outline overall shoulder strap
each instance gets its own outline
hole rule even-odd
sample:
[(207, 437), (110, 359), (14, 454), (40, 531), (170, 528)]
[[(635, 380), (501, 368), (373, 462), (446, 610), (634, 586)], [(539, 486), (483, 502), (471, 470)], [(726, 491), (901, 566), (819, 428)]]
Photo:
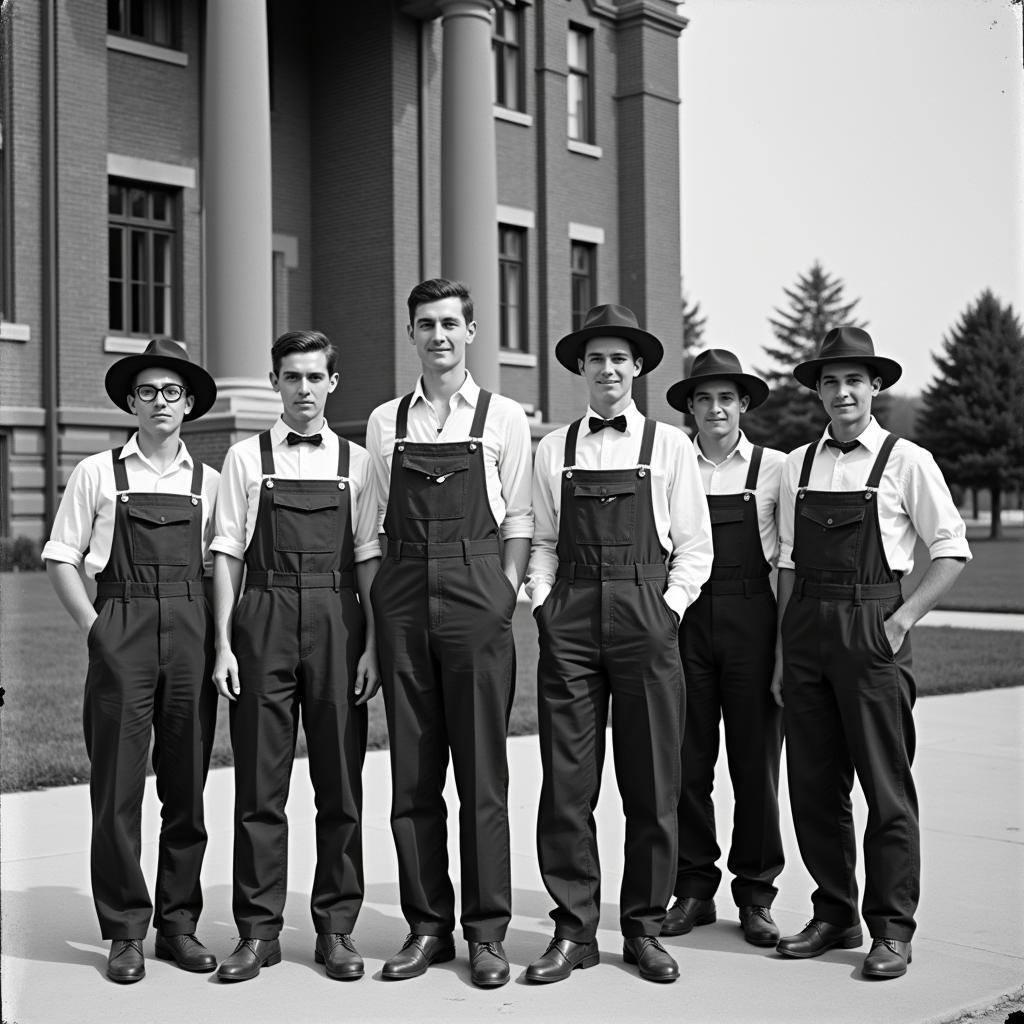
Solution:
[(764, 450), (763, 446), (755, 445), (753, 449), (747, 476), (744, 487), (744, 491), (755, 491), (763, 456)]
[(563, 467), (567, 468), (575, 465), (577, 440), (582, 418), (570, 424), (566, 436), (565, 442)]
[(482, 439), (484, 432), (484, 427), (492, 394), (490, 391), (480, 389), (474, 416), (470, 430), (470, 437), (476, 439)]
[(339, 446), (338, 455), (338, 464), (337, 475), (342, 478), (347, 478), (349, 474), (350, 462), (350, 446), (349, 442), (346, 438), (339, 436), (338, 439)]
[(271, 430), (266, 430), (259, 435), (259, 442), (261, 457), (261, 471), (264, 476), (273, 476), (275, 473), (275, 466), (272, 448)]
[(400, 439), (405, 439), (407, 432), (408, 413), (412, 400), (413, 394), (409, 393), (402, 398), (399, 404), (396, 416), (395, 437), (396, 441)]
[(642, 436), (639, 460), (639, 465), (650, 466), (652, 458), (656, 427), (656, 421), (652, 419), (646, 418), (644, 424), (644, 428)]
[(118, 493), (129, 491), (129, 486), (126, 468), (122, 459), (123, 445), (111, 450), (112, 461), (115, 484), (115, 488)]
[(886, 463), (898, 439), (896, 435), (889, 433), (884, 440), (874, 463), (866, 485), (867, 488), (877, 490), (880, 484)]
[(201, 497), (204, 474), (204, 464), (198, 460), (194, 460), (190, 494), (194, 497)]
[(802, 489), (808, 486), (811, 470), (815, 456), (817, 452), (819, 441), (816, 440), (809, 445), (805, 454), (798, 484), (798, 488)]

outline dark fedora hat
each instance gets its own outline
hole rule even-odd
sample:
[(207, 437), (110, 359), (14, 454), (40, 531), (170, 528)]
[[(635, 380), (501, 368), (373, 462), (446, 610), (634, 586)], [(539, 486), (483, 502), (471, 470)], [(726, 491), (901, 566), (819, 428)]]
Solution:
[(578, 359), (582, 358), (585, 342), (596, 337), (618, 337), (634, 342), (638, 354), (643, 360), (640, 376), (647, 374), (659, 364), (663, 356), (663, 346), (655, 336), (639, 328), (635, 314), (625, 306), (613, 304), (604, 304), (593, 307), (589, 310), (580, 329), (565, 336), (557, 344), (555, 350), (556, 359), (570, 372), (579, 374)]
[(144, 369), (155, 367), (170, 369), (181, 376), (194, 400), (192, 410), (184, 416), (184, 420), (196, 420), (210, 410), (217, 397), (217, 386), (212, 376), (203, 368), (189, 359), (182, 345), (170, 339), (154, 339), (149, 342), (143, 353), (126, 356), (118, 360), (108, 368), (105, 378), (105, 389), (112, 402), (126, 412), (131, 412), (127, 400), (137, 374)]
[(875, 355), (873, 341), (867, 331), (854, 326), (839, 326), (828, 331), (820, 344), (816, 357), (798, 364), (793, 371), (793, 375), (799, 383), (810, 389), (815, 390), (823, 367), (828, 363), (841, 362), (853, 362), (866, 364), (873, 375), (880, 377), (882, 391), (898, 381), (902, 374), (902, 366), (892, 359)]
[(688, 412), (687, 400), (701, 383), (714, 379), (733, 380), (749, 398), (748, 412), (766, 402), (770, 392), (768, 384), (757, 376), (743, 372), (740, 361), (734, 353), (724, 349), (708, 349), (696, 354), (691, 367), (690, 376), (671, 386), (667, 393), (667, 402), (679, 411)]

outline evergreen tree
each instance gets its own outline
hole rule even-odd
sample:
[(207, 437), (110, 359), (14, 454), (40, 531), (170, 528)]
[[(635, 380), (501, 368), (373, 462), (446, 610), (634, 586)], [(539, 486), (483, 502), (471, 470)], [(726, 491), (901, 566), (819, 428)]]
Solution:
[(788, 301), (788, 308), (775, 308), (776, 317), (768, 317), (777, 344), (764, 346), (766, 353), (777, 365), (754, 370), (772, 387), (772, 398), (763, 406), (743, 418), (743, 429), (751, 440), (787, 452), (818, 437), (829, 419), (815, 393), (799, 384), (792, 375), (793, 366), (814, 356), (818, 345), (830, 328), (842, 325), (865, 327), (865, 322), (855, 319), (854, 311), (860, 299), (846, 301), (843, 280), (830, 276), (816, 260), (808, 273), (799, 276), (795, 287), (783, 289)]
[(1003, 493), (1024, 481), (1024, 332), (1011, 304), (1004, 307), (992, 292), (986, 289), (964, 312), (943, 343), (943, 354), (932, 356), (939, 370), (933, 383), (923, 391), (924, 408), (918, 427), (918, 441), (930, 450), (950, 483), (990, 490), (992, 514), (990, 536), (997, 539), (1001, 534), (1000, 516)]
[(684, 291), (681, 302), (681, 314), (683, 357), (683, 375), (688, 377), (695, 354), (704, 347), (703, 341), (707, 318), (701, 315), (699, 302), (688, 302)]

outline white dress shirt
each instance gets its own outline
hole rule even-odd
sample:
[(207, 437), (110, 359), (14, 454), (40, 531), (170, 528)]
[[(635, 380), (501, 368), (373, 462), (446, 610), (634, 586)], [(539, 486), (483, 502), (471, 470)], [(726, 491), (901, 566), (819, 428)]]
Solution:
[[(259, 434), (232, 445), (226, 455), (216, 513), (216, 534), (211, 545), (211, 550), (242, 559), (254, 533), (263, 476)], [(283, 479), (330, 480), (337, 479), (339, 438), (326, 424), (319, 430), (322, 440), (319, 447), (304, 443), (291, 446), (285, 441), (290, 429), (280, 417), (270, 429), (276, 476)], [(355, 564), (381, 555), (376, 528), (376, 503), (372, 472), (366, 450), (350, 441), (349, 487)]]
[[(709, 577), (714, 557), (709, 512), (692, 443), (678, 427), (659, 422), (655, 434), (650, 473), (655, 526), (662, 549), (669, 551), (666, 601), (680, 619), (688, 606), (699, 596), (701, 586)], [(546, 600), (554, 581), (558, 564), (557, 547), (565, 444), (567, 425), (549, 433), (539, 443), (534, 466), (533, 491), (535, 530), (528, 571), (527, 590), (534, 610)], [(610, 428), (590, 433), (588, 419), (598, 414), (588, 407), (578, 434), (575, 464), (579, 469), (598, 470), (624, 469), (638, 465), (645, 418), (632, 402), (624, 412), (627, 428), (622, 433)]]
[[(72, 471), (55, 518), (50, 538), (42, 550), (42, 559), (66, 563), (83, 568), (87, 576), (93, 578), (106, 567), (110, 556), (114, 531), (116, 487), (110, 450), (86, 457)], [(137, 431), (124, 446), (121, 455), (127, 474), (129, 490), (144, 493), (190, 495), (194, 464), (184, 442), (180, 442), (177, 454), (166, 470), (160, 471), (139, 449)], [(217, 498), (220, 473), (207, 465), (204, 470), (202, 492), (203, 558), (208, 567), (213, 528), (213, 511)]]
[[(528, 421), (521, 404), (498, 394), (492, 394), (484, 427), (483, 448), (487, 498), (502, 539), (532, 538), (534, 523), (530, 491), (531, 439)], [(442, 428), (433, 407), (423, 391), (422, 378), (417, 379), (407, 417), (407, 440), (416, 443), (444, 443), (468, 440), (481, 388), (467, 371), (465, 382), (449, 399), (449, 414)], [(366, 441), (375, 473), (379, 520), (381, 528), (389, 497), (397, 413), (401, 398), (396, 398), (374, 409), (367, 422)]]
[[(944, 479), (931, 454), (912, 442), (900, 438), (891, 452), (876, 497), (877, 509), (884, 552), (891, 571), (907, 574), (913, 569), (915, 543), (919, 536), (928, 547), (931, 560), (942, 557), (971, 558), (964, 522), (954, 504)], [(830, 435), (827, 429), (818, 442), (807, 489), (838, 492), (863, 490), (887, 432), (873, 418), (858, 438), (861, 444), (847, 455), (824, 444)], [(780, 569), (793, 569), (792, 551), (794, 538), (795, 502), (802, 465), (808, 446), (804, 445), (789, 454), (784, 465), (779, 501)]]
[[(755, 498), (762, 549), (767, 563), (774, 568), (778, 559), (778, 540), (777, 509), (782, 470), (787, 456), (782, 452), (765, 446), (759, 471)], [(705, 493), (709, 495), (740, 494), (744, 489), (754, 446), (740, 430), (738, 444), (726, 458), (717, 465), (704, 456), (699, 441), (699, 433), (693, 441)]]

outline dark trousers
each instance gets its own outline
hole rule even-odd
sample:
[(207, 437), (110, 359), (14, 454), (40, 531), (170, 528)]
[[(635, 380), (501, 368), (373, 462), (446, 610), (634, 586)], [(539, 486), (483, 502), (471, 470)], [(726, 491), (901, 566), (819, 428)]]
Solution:
[(285, 812), (300, 714), (305, 734), (316, 807), (316, 863), (311, 896), (312, 919), (317, 934), (353, 932), (364, 891), (361, 837), (362, 767), (366, 747), (367, 709), (354, 703), (353, 676), (365, 639), (363, 615), (353, 590), (268, 590), (247, 589), (235, 613), (233, 646), (239, 665), (241, 693), (229, 710), (235, 769), (234, 916), (241, 938), (275, 938), (281, 930), (287, 887), (288, 820)]
[[(86, 746), (91, 762), (90, 791), (92, 810), (91, 874), (94, 900), (103, 939), (144, 938), (152, 918), (157, 931), (168, 936), (193, 933), (202, 907), (200, 872), (207, 841), (203, 812), (203, 792), (214, 735), (217, 695), (211, 679), (212, 653), (209, 607), (204, 599), (172, 598), (103, 599), (88, 638), (89, 665), (85, 687), (83, 721)], [(155, 898), (152, 903), (141, 868), (141, 810), (150, 740), (155, 735), (152, 759), (162, 811)]]
[(467, 940), (484, 942), (503, 939), (511, 916), (511, 886), (507, 800), (508, 778), (506, 738), (515, 680), (515, 654), (511, 623), (516, 597), (495, 554), (464, 560), (385, 559), (372, 588), (389, 734), (393, 787), (391, 822), (398, 858), (402, 910), (412, 933), (442, 935), (454, 931), (454, 892), (448, 872), (446, 809), (443, 793), (450, 751), (459, 802), (462, 928)]
[(538, 718), (543, 780), (538, 816), (538, 853), (545, 886), (557, 905), (551, 913), (556, 938), (584, 942), (594, 939), (599, 922), (601, 879), (594, 811), (599, 796), (610, 702), (616, 777), (626, 819), (623, 878), (620, 900), (620, 926), (624, 937), (658, 936), (677, 869), (676, 815), (680, 781), (680, 743), (683, 691), (674, 615), (665, 604), (658, 584), (575, 582), (560, 579), (536, 614), (540, 637), (538, 672)]
[(869, 809), (864, 841), (865, 874), (863, 917), (872, 936), (909, 940), (915, 929), (914, 917), (919, 897), (920, 858), (917, 796), (910, 770), (916, 742), (912, 711), (915, 695), (909, 635), (895, 658), (884, 634), (883, 621), (899, 603), (867, 600), (860, 605), (793, 596), (783, 619), (784, 689), (788, 776), (793, 817), (802, 858), (817, 886), (812, 898), (815, 917), (842, 927), (858, 922), (858, 896), (855, 878), (856, 848), (850, 797), (855, 770)]
[(704, 594), (687, 610), (679, 635), (686, 686), (686, 717), (682, 748), (682, 784), (679, 805), (679, 867), (674, 891), (677, 897), (713, 898), (721, 880), (712, 789), (719, 751), (720, 719), (724, 719), (726, 749), (734, 796), (733, 828), (727, 865), (733, 876), (732, 895), (737, 906), (771, 906), (778, 890), (773, 883), (785, 864), (779, 822), (778, 787), (783, 730), (782, 713), (770, 694), (776, 637), (775, 601), (771, 592), (749, 596)]

